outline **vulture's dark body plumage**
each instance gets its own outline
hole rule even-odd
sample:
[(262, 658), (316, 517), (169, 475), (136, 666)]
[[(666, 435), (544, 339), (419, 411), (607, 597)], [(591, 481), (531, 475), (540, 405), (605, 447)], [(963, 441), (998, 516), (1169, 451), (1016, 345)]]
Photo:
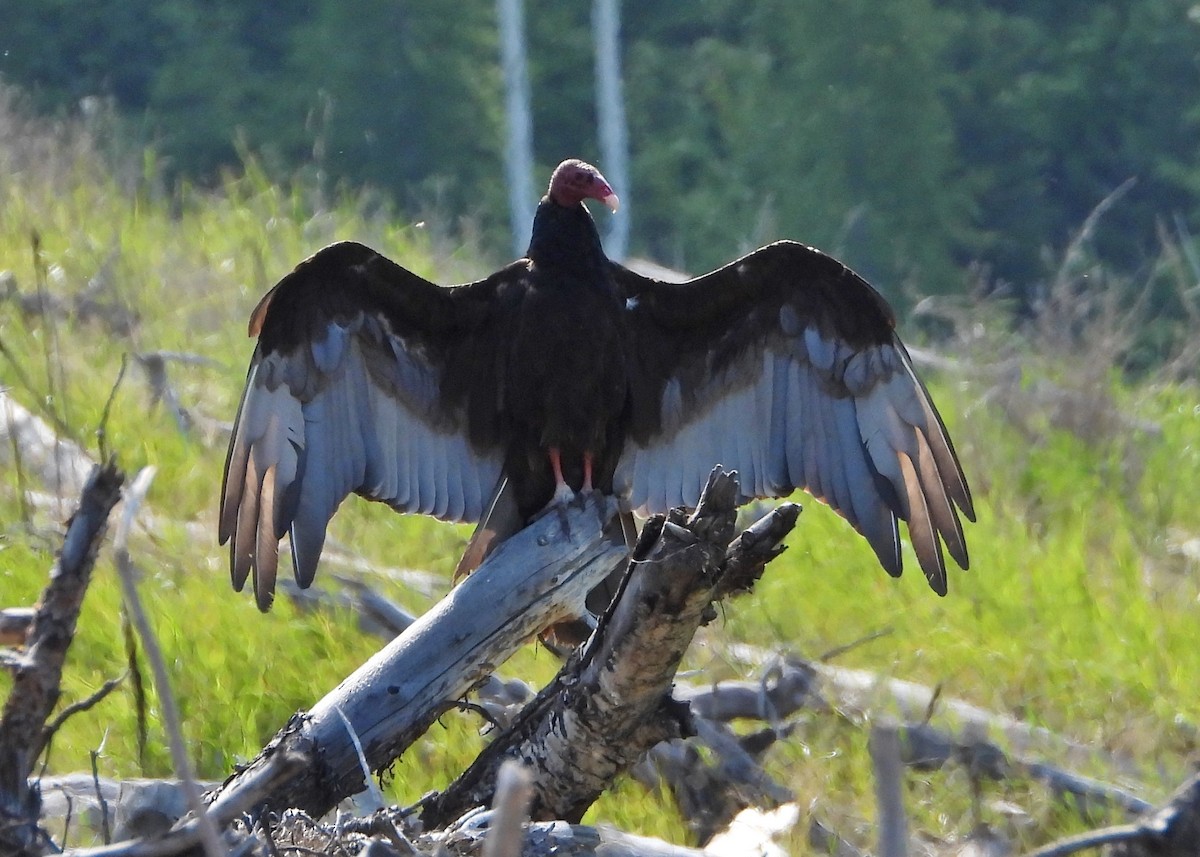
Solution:
[(313, 578), (330, 516), (349, 493), (448, 520), (480, 523), (459, 568), (466, 572), (555, 498), (589, 487), (618, 497), (626, 511), (650, 513), (696, 503), (708, 473), (717, 463), (739, 471), (744, 498), (785, 496), (800, 486), (836, 509), (867, 538), (888, 573), (901, 573), (898, 520), (905, 520), (918, 561), (936, 592), (947, 591), (942, 544), (964, 569), (969, 562), (957, 510), (974, 520), (970, 492), (940, 418), (894, 331), (893, 314), (881, 296), (841, 263), (805, 245), (779, 241), (688, 283), (669, 284), (641, 276), (606, 258), (584, 199), (616, 200), (596, 168), (572, 160), (560, 166), (537, 210), (528, 255), (477, 283), (438, 287), (356, 242), (335, 243), (303, 262), (265, 297), (251, 318), (250, 332), (259, 336), (231, 441), (221, 501), (220, 538), (231, 541), (231, 572), (239, 590), (252, 571), (259, 607), (269, 608), (274, 591), (279, 539), (290, 532), (295, 575), (303, 587)]

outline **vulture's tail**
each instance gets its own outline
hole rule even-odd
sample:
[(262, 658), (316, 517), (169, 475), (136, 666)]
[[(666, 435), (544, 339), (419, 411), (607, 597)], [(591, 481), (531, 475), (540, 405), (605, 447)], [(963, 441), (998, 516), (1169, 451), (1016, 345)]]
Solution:
[(521, 530), (525, 523), (519, 513), (516, 498), (507, 477), (502, 475), (499, 479), (484, 514), (471, 537), (455, 570), (452, 581), (456, 584), (472, 572), (503, 542)]
[[(497, 484), (485, 514), (476, 528), (454, 572), (453, 581), (456, 584), (479, 567), (499, 545), (522, 529), (525, 523), (518, 511), (515, 495), (506, 477), (502, 476)], [(553, 648), (572, 648), (585, 641), (595, 624), (595, 619), (603, 613), (616, 595), (625, 572), (623, 564), (591, 591), (586, 600), (587, 609), (592, 615), (556, 624), (542, 633), (543, 642)], [(633, 514), (623, 511), (618, 518), (626, 544), (632, 550), (638, 535)]]

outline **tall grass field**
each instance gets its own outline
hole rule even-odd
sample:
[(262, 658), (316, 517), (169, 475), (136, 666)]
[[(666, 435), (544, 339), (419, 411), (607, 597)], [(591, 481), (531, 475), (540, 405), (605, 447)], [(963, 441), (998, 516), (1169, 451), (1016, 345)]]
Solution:
[[(901, 318), (901, 335), (936, 352), (941, 368), (925, 370), (974, 491), (980, 521), (966, 529), (973, 567), (952, 575), (946, 599), (929, 592), (910, 550), (904, 577), (889, 579), (867, 546), (840, 518), (806, 497), (798, 526), (754, 593), (731, 601), (688, 653), (685, 681), (758, 678), (764, 663), (746, 652), (813, 657), (859, 640), (833, 662), (939, 688), (940, 695), (1014, 717), (1095, 748), (1095, 762), (1079, 772), (1117, 781), (1151, 801), (1161, 801), (1196, 763), (1200, 700), (1200, 405), (1194, 366), (1127, 378), (1115, 368), (1114, 338), (1131, 319), (1096, 313), (1088, 325), (1049, 330), (1016, 325), (1001, 306), (965, 301), (944, 310), (937, 340), (923, 343), (924, 320)], [(307, 708), (382, 645), (345, 609), (300, 610), (284, 597), (267, 616), (230, 588), (225, 553), (216, 543), (216, 508), (227, 435), (253, 345), (245, 326), (257, 299), (298, 261), (334, 239), (357, 239), (441, 283), (463, 281), (497, 267), (471, 242), (469, 224), (405, 220), (369, 193), (331, 190), (315, 171), (276, 183), (252, 156), (215, 187), (165, 186), (153, 154), (125, 151), (101, 129), (31, 119), (5, 98), (0, 107), (0, 381), (8, 394), (99, 459), (101, 441), (127, 472), (158, 468), (143, 514), (155, 522), (131, 541), (141, 592), (167, 660), (193, 760), (203, 778), (220, 779), (257, 752), (295, 710)], [(317, 587), (355, 576), (417, 613), (444, 594), (469, 530), (350, 499), (330, 524), (331, 552), (361, 561), (323, 563)], [(806, 713), (765, 758), (767, 771), (796, 794), (799, 805), (856, 844), (869, 847), (876, 813), (864, 721), (832, 713)], [(911, 827), (950, 842), (986, 823), (1022, 847), (1089, 826), (1046, 788), (1021, 779), (984, 783), (977, 803), (966, 771), (954, 765), (906, 777)], [(0, 452), (0, 607), (32, 605), (45, 585), (72, 498), (51, 504), (8, 441)], [(128, 681), (97, 705), (67, 720), (49, 751), (48, 772), (87, 771), (95, 751), (101, 776), (167, 777), (173, 773), (152, 689), (148, 741), (140, 749), (133, 691)], [(121, 599), (108, 550), (98, 562), (66, 668), (62, 705), (83, 699), (128, 668)], [(390, 799), (405, 804), (447, 784), (485, 744), (476, 715), (449, 712), (395, 765), (386, 781)], [(624, 779), (589, 812), (589, 820), (686, 843), (687, 831), (669, 797)], [(556, 673), (559, 661), (533, 643), (499, 670), (540, 687)], [(138, 355), (166, 353), (167, 378), (188, 420), (156, 395)], [(789, 847), (806, 854), (802, 824)], [(867, 719), (890, 716), (883, 700)], [(0, 696), (12, 684), (0, 673)]]

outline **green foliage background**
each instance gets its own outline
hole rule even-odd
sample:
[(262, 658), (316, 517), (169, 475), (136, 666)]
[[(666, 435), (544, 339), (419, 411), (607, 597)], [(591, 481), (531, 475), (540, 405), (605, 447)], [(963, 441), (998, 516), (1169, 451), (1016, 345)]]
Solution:
[[(1137, 346), (1141, 315), (1123, 301), (1131, 282), (1094, 261), (1092, 237), (1059, 262), (1040, 317), (1021, 322), (1004, 302), (973, 299), (926, 300), (900, 323), (906, 340), (919, 344), (924, 324), (937, 331), (950, 366), (929, 376), (975, 491), (980, 521), (967, 529), (974, 568), (953, 575), (949, 598), (934, 598), (917, 572), (889, 580), (863, 542), (832, 512), (809, 500), (788, 549), (751, 595), (731, 602), (690, 651), (683, 680), (701, 682), (761, 675), (762, 653), (791, 652), (811, 657), (882, 630), (887, 635), (839, 656), (838, 664), (914, 681), (1096, 748), (1081, 772), (1122, 783), (1158, 801), (1194, 766), (1198, 745), (1196, 613), (1200, 592), (1200, 491), (1200, 413), (1194, 344), (1135, 381), (1118, 369)], [(130, 473), (151, 464), (158, 472), (145, 509), (152, 523), (130, 545), (184, 716), (190, 752), (202, 777), (218, 780), (257, 751), (295, 710), (308, 707), (380, 646), (345, 609), (304, 612), (283, 598), (267, 617), (229, 589), (225, 552), (215, 544), (215, 510), (225, 443), (252, 345), (245, 335), (246, 317), (263, 292), (312, 248), (350, 234), (440, 281), (462, 281), (490, 268), (473, 239), (432, 221), (413, 223), (369, 193), (331, 192), (311, 165), (281, 184), (251, 155), (210, 189), (167, 181), (156, 154), (127, 145), (102, 115), (83, 123), (30, 118), (0, 89), (0, 270), (9, 272), (0, 306), (0, 376), (8, 393), (91, 452), (123, 361), (140, 352), (183, 351), (207, 362), (169, 364), (172, 381), (196, 428), (184, 434), (131, 361), (104, 424), (106, 441)], [(335, 516), (318, 584), (336, 588), (338, 574), (355, 576), (419, 613), (445, 591), (468, 530), (350, 500)], [(885, 703), (861, 719), (804, 711), (764, 762), (812, 817), (868, 848), (875, 816), (865, 725), (893, 714)], [(983, 821), (1024, 847), (1091, 825), (1042, 786), (1020, 779), (985, 784), (977, 807), (966, 772), (953, 764), (942, 771), (908, 773), (906, 797), (914, 830), (959, 840)], [(44, 585), (72, 498), (51, 499), (5, 443), (0, 451), (0, 605), (31, 605)], [(102, 776), (160, 776), (172, 773), (153, 688), (145, 752), (139, 750), (135, 695), (128, 681), (101, 704), (66, 721), (48, 757), (49, 772), (87, 771), (94, 749)], [(103, 552), (68, 661), (62, 704), (85, 698), (128, 666), (112, 557)], [(474, 715), (450, 712), (395, 765), (388, 796), (404, 804), (447, 784), (483, 744)], [(682, 843), (689, 837), (669, 797), (624, 780), (587, 817)], [(558, 667), (547, 652), (532, 645), (499, 670), (540, 687)], [(1155, 264), (1191, 289), (1196, 284), (1182, 247), (1168, 243)], [(417, 585), (395, 569), (427, 571), (433, 584)], [(363, 560), (365, 569), (336, 561), (339, 548)], [(952, 725), (940, 703), (933, 712), (935, 725)], [(78, 312), (82, 295), (106, 312)], [(66, 308), (65, 314), (36, 311), (46, 301)], [(789, 845), (806, 854), (801, 831)]]
[[(889, 636), (845, 654), (838, 662), (913, 680), (1098, 747), (1093, 775), (1112, 778), (1114, 758), (1132, 760), (1141, 794), (1159, 800), (1197, 759), (1200, 567), (1186, 547), (1200, 540), (1200, 396), (1197, 391), (1195, 224), (1200, 202), (1200, 32), (1194, 5), (1176, 0), (1089, 3), (916, 0), (827, 4), (713, 0), (690, 4), (625, 4), (623, 50), (633, 161), (634, 252), (697, 271), (778, 236), (802, 239), (842, 256), (915, 311), (901, 315), (906, 340), (930, 337), (961, 363), (932, 381), (974, 486), (981, 515), (968, 532), (975, 568), (952, 579), (949, 599), (934, 599), (915, 573), (892, 582), (840, 519), (810, 501), (788, 551), (753, 595), (732, 604), (688, 656), (704, 680), (755, 674), (738, 646), (816, 654), (884, 628)], [(0, 382), (24, 405), (59, 420), (89, 450), (124, 356), (173, 349), (213, 361), (171, 370), (183, 403), (201, 420), (183, 435), (131, 366), (113, 401), (106, 439), (130, 472), (150, 463), (159, 469), (148, 503), (159, 524), (133, 545), (201, 775), (218, 779), (378, 647), (344, 612), (303, 613), (284, 601), (268, 618), (228, 591), (224, 555), (211, 538), (224, 439), (250, 352), (244, 320), (259, 296), (299, 259), (327, 241), (354, 236), (440, 281), (461, 281), (493, 268), (508, 244), (501, 164), (502, 117), (493, 4), (313, 0), (284, 4), (44, 1), (0, 4), (0, 75), (26, 94), (0, 88), (0, 268), (16, 278), (0, 307)], [(540, 1), (526, 3), (538, 158), (545, 170), (569, 154), (596, 159), (588, 8)], [(863, 724), (806, 715), (766, 762), (815, 817), (868, 846), (874, 812)], [(431, 593), (378, 574), (368, 580), (416, 611), (443, 592), (466, 531), (349, 502), (333, 521), (332, 538), (380, 568), (432, 571)], [(43, 585), (65, 512), (33, 508), (30, 478), (5, 457), (0, 476), (0, 603), (30, 604)], [(171, 770), (158, 725), (141, 756), (129, 686), (65, 725), (50, 756), (51, 771), (84, 770), (98, 745), (102, 774), (162, 776)], [(126, 667), (112, 562), (103, 556), (70, 659), (64, 703), (83, 698)], [(404, 803), (446, 783), (481, 746), (474, 719), (451, 714), (399, 763), (390, 795)], [(913, 827), (944, 837), (964, 836), (979, 820), (959, 768), (908, 778)], [(985, 804), (983, 818), (1026, 846), (1085, 824), (1037, 785), (989, 784), (985, 795), (1021, 808), (1019, 820)], [(687, 837), (667, 798), (624, 781), (591, 817), (682, 842)], [(127, 331), (76, 315), (48, 319), (21, 309), (36, 291), (70, 305), (92, 283), (102, 301), (137, 315)], [(533, 646), (502, 670), (541, 685), (557, 664)], [(1132, 176), (1138, 181), (1074, 242), (1097, 204)]]
[[(684, 269), (704, 270), (770, 238), (793, 237), (838, 253), (895, 297), (961, 290), (966, 264), (982, 263), (987, 287), (1014, 291), (1033, 303), (1049, 272), (1046, 252), (1061, 250), (1092, 207), (1132, 176), (1138, 183), (1104, 222), (1096, 249), (1105, 262), (1127, 272), (1142, 270), (1156, 257), (1160, 224), (1200, 217), (1200, 16), (1191, 0), (1109, 0), (1103, 3), (963, 0), (850, 0), (834, 4), (709, 0), (703, 3), (625, 4), (622, 45), (633, 163), (632, 187), (618, 189), (635, 204), (634, 252)], [(111, 97), (126, 124), (156, 146), (169, 172), (208, 184), (239, 159), (238, 144), (264, 155), (277, 177), (314, 164), (326, 183), (377, 187), (410, 214), (478, 218), (485, 247), (498, 256), (507, 245), (501, 161), (502, 120), (494, 3), (467, 0), (448, 7), (434, 0), (304, 0), (283, 4), (249, 4), (233, 0), (104, 0), (83, 6), (63, 0), (0, 7), (0, 76), (29, 90), (41, 109), (71, 113), (85, 96)], [(589, 4), (528, 0), (526, 8), (537, 156), (545, 171), (564, 156), (597, 157)]]

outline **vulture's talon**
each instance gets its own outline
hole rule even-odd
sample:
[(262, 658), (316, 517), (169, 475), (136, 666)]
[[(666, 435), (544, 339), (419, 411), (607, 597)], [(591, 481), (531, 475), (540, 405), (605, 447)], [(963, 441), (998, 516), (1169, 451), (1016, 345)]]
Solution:
[(567, 483), (563, 482), (557, 486), (548, 507), (563, 506), (569, 505), (578, 495)]
[(539, 511), (532, 516), (530, 523), (537, 521), (554, 511), (565, 513), (566, 508), (580, 496), (565, 483), (561, 483), (556, 489), (550, 501)]

